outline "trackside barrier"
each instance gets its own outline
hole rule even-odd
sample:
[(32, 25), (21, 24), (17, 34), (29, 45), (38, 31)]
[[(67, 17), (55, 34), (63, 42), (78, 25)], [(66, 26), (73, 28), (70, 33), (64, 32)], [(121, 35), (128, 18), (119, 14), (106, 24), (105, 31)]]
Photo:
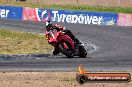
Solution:
[(118, 26), (132, 26), (132, 14), (130, 14), (118, 13)]
[[(34, 8), (24, 7), (23, 8), (22, 20), (26, 20), (35, 21), (42, 21), (40, 20), (39, 19), (38, 12), (35, 10), (38, 8)], [(41, 12), (41, 14), (42, 14), (42, 13)]]
[(0, 18), (13, 19), (25, 20), (36, 21), (49, 21), (47, 20), (58, 22), (72, 23), (87, 24), (103, 25), (107, 25), (124, 26), (132, 26), (132, 14), (114, 13), (98, 12), (89, 12), (77, 11), (61, 10), (44, 9), (38, 8), (23, 7), (7, 6), (0, 6)]
[(20, 19), (21, 20), (22, 19), (22, 15), (23, 7), (7, 6), (0, 6), (0, 18), (13, 19)]
[(37, 8), (32, 8), (24, 7), (23, 10), (23, 15), (22, 20), (26, 20), (41, 21), (47, 21), (47, 20), (59, 22), (72, 23), (87, 24), (105, 25), (116, 25), (117, 23), (117, 18), (118, 14), (114, 13), (110, 13), (94, 12), (86, 12), (76, 11), (60, 10), (43, 9)]

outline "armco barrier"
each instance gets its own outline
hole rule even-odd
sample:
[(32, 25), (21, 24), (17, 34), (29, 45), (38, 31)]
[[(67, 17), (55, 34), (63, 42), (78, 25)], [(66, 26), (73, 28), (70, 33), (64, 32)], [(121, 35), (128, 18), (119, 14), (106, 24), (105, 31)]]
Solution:
[(120, 13), (118, 15), (118, 26), (132, 26), (132, 14), (128, 14)]
[(22, 19), (22, 13), (23, 7), (7, 6), (0, 6), (0, 18), (14, 19)]
[(23, 20), (27, 20), (40, 21), (47, 21), (47, 20), (60, 22), (71, 23), (87, 24), (91, 24), (104, 25), (116, 25), (117, 23), (117, 18), (118, 14), (114, 13), (110, 13), (94, 12), (86, 12), (76, 11), (60, 10), (43, 9), (35, 8), (30, 8), (24, 7), (23, 10)]

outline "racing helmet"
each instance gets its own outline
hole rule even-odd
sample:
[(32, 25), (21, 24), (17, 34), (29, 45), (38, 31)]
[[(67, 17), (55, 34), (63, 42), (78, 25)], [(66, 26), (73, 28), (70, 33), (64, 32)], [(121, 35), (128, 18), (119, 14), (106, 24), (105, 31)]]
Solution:
[(48, 30), (52, 29), (53, 24), (52, 23), (51, 21), (47, 21), (45, 22), (45, 26)]

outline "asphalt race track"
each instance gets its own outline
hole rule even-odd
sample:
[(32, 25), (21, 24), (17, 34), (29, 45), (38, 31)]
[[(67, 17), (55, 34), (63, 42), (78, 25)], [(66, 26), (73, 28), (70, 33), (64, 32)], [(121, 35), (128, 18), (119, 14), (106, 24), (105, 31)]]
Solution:
[[(132, 27), (127, 27), (107, 26), (88, 25), (76, 24), (66, 24), (62, 23), (62, 25), (71, 30), (75, 35), (77, 37), (84, 43), (86, 48), (88, 52), (88, 54), (87, 58), (72, 58), (70, 59), (60, 55), (55, 58), (53, 58), (50, 56), (46, 56), (26, 58), (4, 58), (0, 57), (0, 70), (3, 71), (3, 70), (8, 71), (16, 70), (21, 71), (25, 70), (30, 71), (39, 70), (56, 71), (60, 70), (61, 71), (76, 71), (79, 64), (82, 64), (87, 70), (92, 71), (131, 71), (132, 69)], [(38, 23), (26, 21), (10, 20), (6, 20), (0, 19), (0, 29), (13, 29), (19, 31), (31, 32), (38, 33), (44, 33), (45, 30), (44, 25), (42, 22), (36, 22)]]

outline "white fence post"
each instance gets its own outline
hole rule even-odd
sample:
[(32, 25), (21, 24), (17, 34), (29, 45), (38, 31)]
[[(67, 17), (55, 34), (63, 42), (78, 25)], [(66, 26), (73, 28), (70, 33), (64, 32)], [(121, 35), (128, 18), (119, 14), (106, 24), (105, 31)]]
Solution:
[(121, 0), (118, 0), (118, 7), (121, 7)]
[(77, 10), (79, 5), (79, 0), (77, 0)]

